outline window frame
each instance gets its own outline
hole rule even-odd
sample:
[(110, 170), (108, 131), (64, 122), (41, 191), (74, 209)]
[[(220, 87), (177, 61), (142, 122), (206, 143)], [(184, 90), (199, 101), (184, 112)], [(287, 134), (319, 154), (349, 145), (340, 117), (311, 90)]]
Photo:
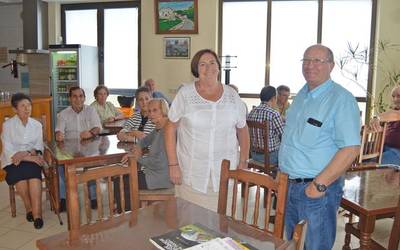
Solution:
[[(133, 0), (126, 2), (107, 2), (85, 3), (65, 4), (61, 4), (61, 33), (64, 43), (67, 39), (66, 34), (66, 19), (65, 12), (73, 10), (84, 10), (97, 9), (97, 40), (98, 54), (99, 76), (99, 85), (104, 85), (104, 9), (131, 8), (138, 8), (138, 35), (137, 33), (138, 41), (138, 77), (138, 88), (141, 84), (141, 0)], [(111, 95), (118, 95), (125, 94), (129, 92), (135, 93), (135, 89), (126, 89), (110, 88), (109, 90)]]
[[(219, 8), (218, 31), (219, 29), (218, 38), (218, 55), (222, 57), (223, 33), (223, 6), (224, 2), (255, 2), (262, 1), (267, 2), (267, 29), (266, 36), (265, 75), (265, 81), (264, 86), (269, 86), (270, 72), (269, 64), (270, 66), (271, 36), (272, 3), (274, 1), (300, 1), (298, 0), (219, 0)], [(367, 87), (367, 92), (372, 94), (375, 63), (375, 49), (376, 31), (377, 9), (377, 0), (372, 0), (371, 17), (371, 25), (369, 47), (369, 63)], [(316, 43), (321, 43), (322, 39), (323, 4), (325, 0), (312, 0), (318, 2), (318, 13), (317, 30)], [(357, 102), (366, 102), (366, 113), (365, 118), (367, 122), (370, 118), (370, 114), (372, 106), (371, 103), (371, 96), (367, 94), (366, 97), (356, 97)], [(253, 93), (241, 93), (239, 97), (248, 98), (259, 98), (259, 94)], [(302, 0), (306, 2), (311, 0)]]

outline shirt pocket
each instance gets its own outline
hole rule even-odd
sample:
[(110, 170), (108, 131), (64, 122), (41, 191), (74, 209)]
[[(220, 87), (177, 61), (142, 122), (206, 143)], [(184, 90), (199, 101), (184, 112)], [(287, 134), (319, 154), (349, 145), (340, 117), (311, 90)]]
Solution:
[(321, 131), (321, 127), (316, 126), (308, 123), (307, 121), (305, 125), (305, 126), (300, 136), (300, 143), (306, 146), (313, 146), (317, 144), (318, 143), (318, 139), (320, 135)]

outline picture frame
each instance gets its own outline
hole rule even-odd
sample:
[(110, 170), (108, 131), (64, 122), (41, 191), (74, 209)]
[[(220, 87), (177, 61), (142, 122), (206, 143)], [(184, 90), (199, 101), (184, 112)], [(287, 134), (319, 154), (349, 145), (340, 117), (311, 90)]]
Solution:
[(189, 59), (190, 57), (190, 37), (165, 37), (164, 40), (164, 58), (169, 59)]
[(155, 10), (155, 18), (156, 34), (198, 34), (198, 0), (154, 0)]

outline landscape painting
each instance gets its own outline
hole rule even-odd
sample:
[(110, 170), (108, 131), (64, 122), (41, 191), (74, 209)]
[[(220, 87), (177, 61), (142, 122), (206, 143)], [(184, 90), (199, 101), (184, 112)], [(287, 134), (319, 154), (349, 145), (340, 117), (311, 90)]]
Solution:
[(197, 4), (197, 0), (155, 0), (156, 27), (156, 34), (198, 34)]

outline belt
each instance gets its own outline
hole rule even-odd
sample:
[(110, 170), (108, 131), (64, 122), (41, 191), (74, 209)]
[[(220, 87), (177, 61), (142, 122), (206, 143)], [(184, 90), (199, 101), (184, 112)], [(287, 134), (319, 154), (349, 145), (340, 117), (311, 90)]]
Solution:
[(315, 179), (313, 178), (297, 178), (293, 179), (288, 179), (288, 182), (291, 183), (306, 183), (311, 182)]

